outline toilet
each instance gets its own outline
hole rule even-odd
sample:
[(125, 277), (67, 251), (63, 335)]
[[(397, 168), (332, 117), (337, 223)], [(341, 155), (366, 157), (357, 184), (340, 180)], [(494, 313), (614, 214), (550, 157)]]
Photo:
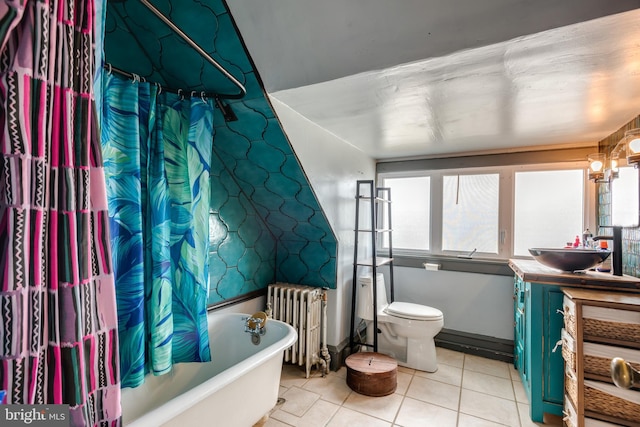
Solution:
[[(437, 362), (434, 338), (444, 325), (443, 314), (440, 310), (428, 306), (405, 302), (396, 302), (388, 303), (383, 274), (377, 273), (377, 318), (379, 331), (378, 336), (378, 352), (392, 356), (397, 360), (399, 365), (423, 371), (432, 372), (437, 371)], [(366, 333), (368, 344), (373, 344), (374, 331), (373, 322), (373, 286), (372, 275), (362, 275), (358, 280), (357, 316), (366, 321), (367, 328)]]

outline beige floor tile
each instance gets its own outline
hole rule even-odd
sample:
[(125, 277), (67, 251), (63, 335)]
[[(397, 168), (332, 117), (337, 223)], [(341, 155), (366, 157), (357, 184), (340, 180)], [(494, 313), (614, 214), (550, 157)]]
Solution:
[(522, 403), (529, 404), (529, 402), (523, 385), (521, 381), (512, 381), (515, 397), (517, 402)]
[(529, 405), (525, 405), (518, 403), (518, 406), (521, 426), (524, 427), (536, 427), (544, 425), (544, 424), (534, 422), (530, 419), (529, 414), (529, 409), (530, 409)]
[(281, 385), (279, 386), (278, 397), (283, 397), (284, 393), (288, 390), (288, 388)]
[(346, 383), (345, 379), (338, 376), (332, 376), (330, 375), (324, 378), (320, 377), (311, 379), (307, 382), (306, 382), (302, 388), (317, 394), (323, 399), (336, 404), (341, 405), (352, 391)]
[(463, 388), (461, 393), (460, 404), (460, 412), (466, 414), (470, 415), (509, 426), (517, 426), (521, 423), (515, 401), (488, 395), (471, 390), (467, 390)]
[(347, 375), (347, 370), (346, 366), (342, 366), (338, 371), (331, 371), (329, 372), (329, 376), (336, 376), (341, 378), (346, 379)]
[(340, 406), (323, 400), (318, 400), (300, 420), (300, 422), (295, 426), (302, 427), (321, 427), (325, 426), (340, 408)]
[(270, 415), (270, 420), (275, 420), (288, 426), (296, 426), (301, 418), (301, 416), (297, 416), (287, 412), (280, 409), (275, 409)]
[(391, 427), (391, 423), (382, 420), (356, 411), (347, 408), (341, 407), (327, 425), (327, 427)]
[(341, 406), (322, 400), (318, 400), (313, 405), (302, 417), (296, 417), (283, 411), (272, 414), (271, 417), (290, 425), (298, 427), (324, 427), (339, 409)]
[(460, 391), (460, 387), (416, 376), (415, 375), (407, 391), (406, 396), (426, 402), (445, 407), (449, 409), (457, 410), (459, 401)]
[(453, 410), (447, 409), (440, 406), (406, 397), (403, 401), (394, 425), (405, 427), (456, 427), (457, 412)]
[(279, 409), (299, 417), (303, 416), (306, 411), (310, 409), (313, 404), (320, 398), (320, 395), (298, 387), (291, 387), (283, 396), (286, 400)]
[(403, 399), (402, 395), (394, 393), (390, 395), (379, 397), (372, 397), (366, 396), (356, 393), (351, 393), (343, 406), (347, 408), (351, 409), (388, 421), (393, 422), (398, 412), (398, 410)]
[[(465, 414), (460, 413), (458, 419), (458, 427), (504, 427), (504, 425)], [(512, 427), (517, 427), (516, 425)]]
[(406, 373), (412, 375), (417, 371), (414, 369), (402, 366), (398, 366), (398, 372), (401, 372)]
[(254, 426), (255, 427), (290, 427), (290, 425), (277, 420), (271, 417), (263, 424), (262, 424)]
[(439, 364), (436, 372), (432, 373), (421, 371), (416, 371), (416, 376), (418, 376), (457, 386), (461, 385), (463, 370), (460, 368), (444, 364)]
[(504, 378), (511, 379), (509, 368), (509, 363), (485, 358), (473, 355), (465, 355), (464, 364), (464, 369)]
[(472, 427), (551, 427), (562, 426), (562, 418), (545, 415), (545, 424), (533, 423), (529, 418), (529, 407), (525, 392), (518, 374), (512, 364), (461, 353), (437, 347), (438, 369), (434, 374), (399, 366), (396, 393), (380, 398), (361, 395), (352, 391), (346, 384), (347, 369), (343, 367), (337, 372), (332, 371), (324, 378), (319, 370), (312, 370), (310, 378), (306, 380), (304, 368), (288, 364), (283, 366), (279, 394), (287, 400), (274, 408), (267, 420), (262, 421), (261, 427), (313, 427), (317, 426), (334, 427), (414, 427), (445, 426)]
[(298, 387), (302, 387), (308, 380), (305, 376), (305, 371), (300, 366), (285, 364), (283, 366), (280, 383), (283, 386), (288, 388), (294, 386)]
[(517, 403), (517, 405), (520, 417), (521, 427), (560, 427), (564, 425), (561, 417), (549, 414), (545, 414), (543, 423), (538, 423), (531, 420), (529, 415), (530, 411), (530, 405), (522, 403)]
[(438, 364), (444, 364), (455, 367), (462, 368), (464, 361), (464, 353), (458, 352), (448, 349), (440, 347), (436, 347), (437, 360)]
[(413, 377), (413, 375), (407, 373), (401, 372), (397, 372), (397, 387), (395, 393), (403, 395), (407, 393), (406, 392)]
[(520, 381), (521, 383), (521, 379), (519, 373), (512, 364), (509, 364), (509, 370), (511, 378), (514, 381)]
[(530, 417), (530, 405), (528, 404), (517, 402), (517, 406), (519, 414), (520, 421), (522, 426), (527, 427), (532, 426), (536, 426), (537, 424), (532, 421)]
[(465, 370), (462, 382), (462, 387), (465, 389), (471, 390), (511, 400), (515, 400), (512, 381), (511, 380), (481, 373), (469, 370)]

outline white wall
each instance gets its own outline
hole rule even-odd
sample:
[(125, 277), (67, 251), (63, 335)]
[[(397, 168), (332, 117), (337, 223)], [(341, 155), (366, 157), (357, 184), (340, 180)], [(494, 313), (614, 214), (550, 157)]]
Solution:
[(349, 336), (349, 326), (351, 306), (351, 289), (353, 261), (356, 182), (360, 179), (375, 179), (375, 161), (352, 146), (311, 122), (276, 99), (271, 97), (271, 102), (283, 128), (302, 166), (336, 236), (338, 243), (337, 266), (337, 289), (329, 291), (327, 344), (337, 346)]
[[(328, 314), (328, 344), (338, 346), (348, 337), (351, 306), (351, 288), (353, 260), (356, 180), (375, 178), (375, 161), (352, 146), (311, 122), (276, 99), (270, 98), (275, 111), (284, 129), (338, 240), (337, 277), (337, 289), (329, 291)], [(416, 268), (394, 267), (396, 300), (413, 302), (436, 307), (443, 311), (447, 329), (513, 340), (513, 277), (444, 271), (428, 271)]]
[[(445, 328), (453, 330), (511, 340), (513, 339), (513, 277), (483, 274), (442, 271), (427, 271), (423, 269), (402, 267), (394, 267), (394, 284), (395, 300), (428, 305), (440, 309), (444, 316)], [(388, 276), (385, 276), (385, 283), (388, 283)]]

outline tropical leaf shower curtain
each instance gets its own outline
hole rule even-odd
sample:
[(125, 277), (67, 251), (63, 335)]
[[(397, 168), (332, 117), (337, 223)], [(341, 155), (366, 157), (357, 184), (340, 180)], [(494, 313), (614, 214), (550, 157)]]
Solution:
[(160, 91), (156, 85), (123, 79), (106, 73), (104, 79), (102, 138), (109, 204), (110, 226), (117, 299), (123, 387), (135, 387), (141, 384), (146, 371), (158, 375), (167, 373), (174, 362), (209, 361), (210, 356), (206, 318), (206, 303), (208, 288), (209, 215), (210, 197), (209, 184), (210, 164), (213, 136), (213, 102), (199, 98), (183, 99), (177, 95)]
[(99, 137), (92, 107), (94, 63), (94, 0), (6, 0), (0, 2), (0, 317), (0, 389), (8, 391), (6, 404), (69, 404), (71, 426), (119, 425), (121, 419), (115, 293), (109, 248), (107, 207)]

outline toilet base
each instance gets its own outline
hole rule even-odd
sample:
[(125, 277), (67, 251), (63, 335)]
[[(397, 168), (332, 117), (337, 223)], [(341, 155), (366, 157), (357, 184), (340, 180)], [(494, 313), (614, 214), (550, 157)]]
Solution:
[[(378, 334), (378, 352), (388, 355), (397, 360), (398, 365), (426, 372), (437, 372), (437, 359), (436, 348), (434, 339), (410, 339), (398, 337), (401, 342), (395, 342), (390, 341), (385, 332)], [(371, 345), (373, 340), (369, 338), (373, 332), (373, 327), (367, 329), (367, 340)], [(380, 328), (384, 331), (386, 329)]]
[(437, 358), (435, 344), (434, 340), (422, 340), (408, 339), (407, 356), (407, 366), (421, 371), (432, 372), (437, 372)]

